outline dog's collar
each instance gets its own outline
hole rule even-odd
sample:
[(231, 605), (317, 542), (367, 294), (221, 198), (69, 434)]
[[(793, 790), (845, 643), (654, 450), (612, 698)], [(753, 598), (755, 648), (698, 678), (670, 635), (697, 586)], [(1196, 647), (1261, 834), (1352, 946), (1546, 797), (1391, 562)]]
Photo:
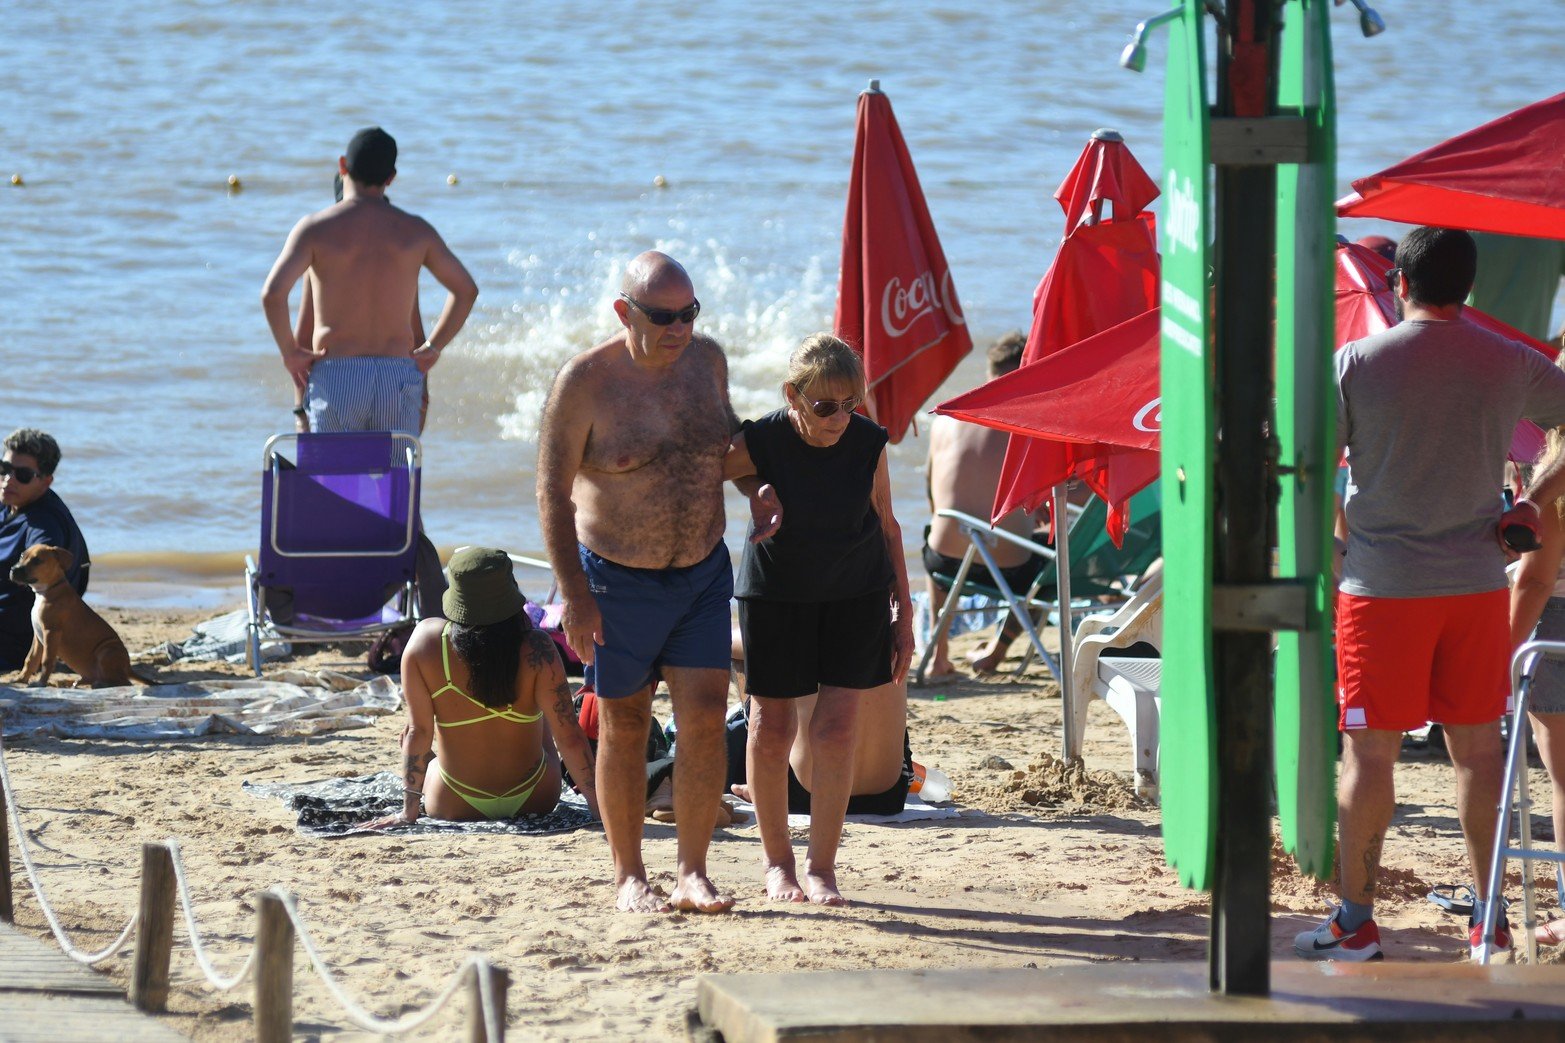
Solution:
[(63, 577), (54, 583), (45, 588), (33, 588), (36, 594), (42, 595), (46, 595), (62, 585), (67, 585), (68, 581)]

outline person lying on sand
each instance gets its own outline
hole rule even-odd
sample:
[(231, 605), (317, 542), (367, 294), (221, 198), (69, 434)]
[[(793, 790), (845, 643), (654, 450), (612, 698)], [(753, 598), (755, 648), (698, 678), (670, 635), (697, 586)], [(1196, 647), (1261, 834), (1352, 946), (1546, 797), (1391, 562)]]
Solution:
[(551, 638), (533, 628), (505, 551), (471, 547), (454, 555), (449, 566), (451, 585), (442, 600), (445, 617), (424, 619), (413, 632), (402, 658), (402, 679), (409, 720), (402, 734), (404, 810), (363, 824), (366, 829), (416, 822), (421, 813), (448, 820), (508, 819), (519, 814), (544, 814), (554, 809), (560, 798), (562, 757), (595, 819), (598, 813), (593, 754), (577, 720), (562, 664)]

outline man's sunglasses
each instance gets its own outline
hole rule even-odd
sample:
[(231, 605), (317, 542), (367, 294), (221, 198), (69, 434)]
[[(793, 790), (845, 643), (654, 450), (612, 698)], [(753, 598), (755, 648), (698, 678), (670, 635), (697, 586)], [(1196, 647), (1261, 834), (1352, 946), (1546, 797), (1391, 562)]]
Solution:
[(1393, 292), (1397, 291), (1399, 280), (1402, 274), (1402, 268), (1398, 267), (1391, 267), (1385, 274), (1385, 278), (1388, 286)]
[(14, 465), (8, 461), (0, 460), (0, 476), (7, 477), (14, 477), (19, 483), (25, 485), (30, 484), (43, 473), (30, 467)]
[[(836, 414), (840, 410), (850, 414), (856, 410), (863, 400), (862, 396), (852, 396), (846, 399), (840, 400), (829, 399), (817, 400), (805, 399), (814, 415), (819, 418), (828, 418)], [(804, 392), (795, 384), (793, 389), (804, 399)]]
[(620, 297), (645, 315), (652, 324), (663, 328), (678, 322), (686, 324), (693, 323), (700, 312), (700, 300), (693, 300), (691, 304), (680, 310), (674, 310), (655, 308), (648, 308), (627, 294), (621, 293)]

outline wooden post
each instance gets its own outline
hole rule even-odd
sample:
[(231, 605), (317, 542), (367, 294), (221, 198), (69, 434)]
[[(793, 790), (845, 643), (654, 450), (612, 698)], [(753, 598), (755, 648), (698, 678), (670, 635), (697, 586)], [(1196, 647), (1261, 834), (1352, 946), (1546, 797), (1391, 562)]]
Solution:
[(5, 793), (0, 788), (0, 921), (7, 923), (14, 922), (9, 832), (9, 809)]
[[(471, 1043), (503, 1043), (506, 1023), (508, 972), (483, 960), (478, 965), (468, 987), (469, 1001), (467, 1008), (467, 1040)], [(496, 1013), (498, 1036), (492, 1039), (487, 1032), (482, 982), (486, 977), (489, 983), (489, 989)]]
[(281, 896), (268, 890), (258, 895), (257, 914), (254, 1019), (257, 1043), (290, 1043), (292, 1032), (293, 961), (295, 932)]
[(130, 997), (131, 1002), (141, 1010), (159, 1012), (166, 1010), (176, 899), (176, 880), (171, 850), (162, 843), (144, 843), (142, 849), (141, 883)]

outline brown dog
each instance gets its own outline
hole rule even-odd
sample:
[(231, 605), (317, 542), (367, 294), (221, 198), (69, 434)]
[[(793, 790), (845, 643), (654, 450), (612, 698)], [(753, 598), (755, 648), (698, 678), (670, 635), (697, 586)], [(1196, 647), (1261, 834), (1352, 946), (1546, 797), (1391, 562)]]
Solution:
[(9, 574), (12, 581), (30, 586), (36, 595), (31, 617), (35, 636), (18, 680), (24, 683), (37, 674), (41, 684), (47, 685), (55, 665), (62, 660), (80, 676), (77, 687), (130, 686), (133, 677), (145, 685), (155, 683), (132, 672), (127, 648), (111, 626), (83, 601), (64, 575), (74, 560), (68, 550), (37, 543), (26, 550)]

